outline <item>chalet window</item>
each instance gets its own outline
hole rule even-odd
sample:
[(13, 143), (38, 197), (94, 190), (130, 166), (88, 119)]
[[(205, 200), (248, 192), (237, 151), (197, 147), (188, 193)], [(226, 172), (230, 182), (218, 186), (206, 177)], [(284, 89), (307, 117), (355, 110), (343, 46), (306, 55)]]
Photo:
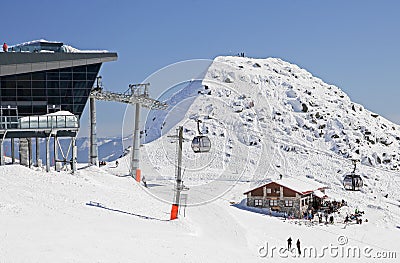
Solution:
[(292, 207), (293, 205), (293, 200), (285, 200), (285, 206), (288, 207)]
[(278, 200), (269, 200), (269, 206), (272, 206), (270, 207), (274, 206), (278, 206)]
[(270, 194), (271, 192), (271, 188), (267, 188), (266, 192), (267, 190), (267, 194)]
[(257, 199), (255, 200), (254, 201), (254, 206), (262, 206), (263, 204), (263, 200)]
[(276, 193), (280, 193), (280, 189), (279, 188), (275, 188), (274, 191)]

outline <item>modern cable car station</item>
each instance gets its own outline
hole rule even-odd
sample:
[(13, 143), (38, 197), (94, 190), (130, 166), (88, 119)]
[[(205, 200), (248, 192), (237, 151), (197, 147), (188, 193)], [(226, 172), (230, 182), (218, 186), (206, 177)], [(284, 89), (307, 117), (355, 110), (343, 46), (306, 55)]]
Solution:
[[(140, 108), (145, 107), (151, 109), (167, 109), (167, 104), (150, 98), (148, 88), (150, 84), (130, 84), (128, 91), (121, 93), (104, 91), (98, 82), (101, 78), (98, 74), (103, 62), (117, 61), (117, 53), (105, 51), (82, 51), (59, 42), (52, 42), (44, 40), (38, 40), (4, 48), (0, 56), (0, 165), (5, 165), (4, 148), (4, 140), (11, 139), (11, 162), (15, 164), (15, 139), (18, 139), (19, 164), (31, 167), (33, 163), (33, 156), (36, 156), (35, 166), (41, 166), (40, 159), (40, 138), (46, 138), (46, 172), (50, 171), (51, 158), (54, 162), (55, 170), (60, 170), (60, 165), (69, 163), (73, 173), (76, 169), (77, 150), (76, 145), (76, 138), (80, 125), (80, 118), (90, 97), (90, 134), (89, 165), (99, 165), (96, 130), (96, 100), (109, 101), (136, 105), (134, 138), (130, 174), (140, 181), (139, 156), (140, 139), (139, 130)], [(63, 150), (57, 138), (66, 137), (72, 138), (67, 152)], [(50, 141), (53, 137), (53, 153), (50, 149)], [(33, 150), (33, 139), (35, 139), (35, 154)]]
[[(101, 51), (81, 51), (65, 45), (60, 42), (51, 42), (43, 40), (39, 40), (12, 46), (0, 53), (0, 165), (5, 165), (3, 144), (5, 140), (11, 140), (11, 153), (12, 163), (16, 162), (15, 157), (16, 140), (18, 140), (19, 163), (30, 167), (33, 163), (33, 156), (36, 155), (36, 165), (39, 165), (40, 138), (46, 138), (46, 171), (50, 170), (50, 160), (52, 155), (55, 165), (58, 161), (71, 162), (71, 167), (76, 170), (76, 152), (75, 141), (80, 125), (80, 118), (89, 97), (102, 63), (117, 60), (117, 53)], [(57, 149), (59, 137), (71, 137), (70, 151), (72, 148), (72, 158), (67, 160), (65, 156), (59, 158), (58, 153), (62, 152)], [(50, 141), (53, 137), (54, 151), (50, 152)], [(34, 155), (32, 146), (34, 139), (36, 144)]]

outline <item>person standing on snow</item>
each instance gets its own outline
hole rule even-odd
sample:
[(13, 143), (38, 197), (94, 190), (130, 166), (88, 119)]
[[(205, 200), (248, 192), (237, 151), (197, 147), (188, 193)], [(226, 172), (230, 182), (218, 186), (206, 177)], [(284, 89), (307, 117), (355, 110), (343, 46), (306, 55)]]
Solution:
[(298, 254), (301, 255), (300, 242), (299, 238), (296, 243), (296, 245), (298, 250)]
[(3, 48), (3, 52), (8, 52), (8, 46), (4, 41)]
[(291, 248), (292, 240), (290, 236), (288, 240), (287, 239), (288, 245), (288, 250), (292, 249)]

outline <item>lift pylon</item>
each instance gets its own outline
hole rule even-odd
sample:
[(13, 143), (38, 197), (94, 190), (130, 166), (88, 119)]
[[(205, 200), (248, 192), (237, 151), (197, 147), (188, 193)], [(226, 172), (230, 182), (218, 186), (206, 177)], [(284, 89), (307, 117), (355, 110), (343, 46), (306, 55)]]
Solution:
[[(123, 103), (128, 104), (135, 104), (135, 119), (134, 121), (135, 125), (134, 129), (133, 148), (130, 169), (130, 175), (140, 182), (139, 156), (140, 138), (140, 129), (139, 125), (140, 115), (140, 107), (144, 107), (150, 109), (165, 110), (168, 106), (165, 102), (161, 102), (157, 100), (150, 98), (148, 90), (151, 83), (137, 84), (130, 84), (128, 90), (123, 93), (119, 93), (107, 91), (103, 90), (98, 81), (97, 86), (93, 88), (90, 94), (90, 98), (93, 99), (105, 101), (111, 101)], [(96, 136), (94, 126), (91, 133), (91, 143), (92, 145), (92, 136)], [(97, 152), (97, 144), (91, 146), (90, 149)], [(95, 122), (95, 118), (91, 117), (91, 128)], [(95, 108), (92, 115), (95, 116)], [(97, 154), (93, 152), (92, 154), (97, 156)], [(90, 112), (94, 110), (92, 108)], [(98, 79), (102, 77), (98, 77)]]

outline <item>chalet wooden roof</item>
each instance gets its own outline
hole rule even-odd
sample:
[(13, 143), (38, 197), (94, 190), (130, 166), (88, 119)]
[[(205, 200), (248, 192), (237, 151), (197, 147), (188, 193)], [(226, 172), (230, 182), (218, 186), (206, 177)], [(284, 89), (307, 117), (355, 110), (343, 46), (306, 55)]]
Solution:
[(284, 178), (277, 180), (270, 180), (261, 185), (258, 186), (244, 193), (245, 194), (246, 194), (255, 190), (271, 184), (275, 183), (286, 188), (288, 188), (302, 195), (308, 194), (314, 192), (312, 191), (321, 190), (326, 188), (328, 187), (324, 185), (308, 178), (284, 177)]

